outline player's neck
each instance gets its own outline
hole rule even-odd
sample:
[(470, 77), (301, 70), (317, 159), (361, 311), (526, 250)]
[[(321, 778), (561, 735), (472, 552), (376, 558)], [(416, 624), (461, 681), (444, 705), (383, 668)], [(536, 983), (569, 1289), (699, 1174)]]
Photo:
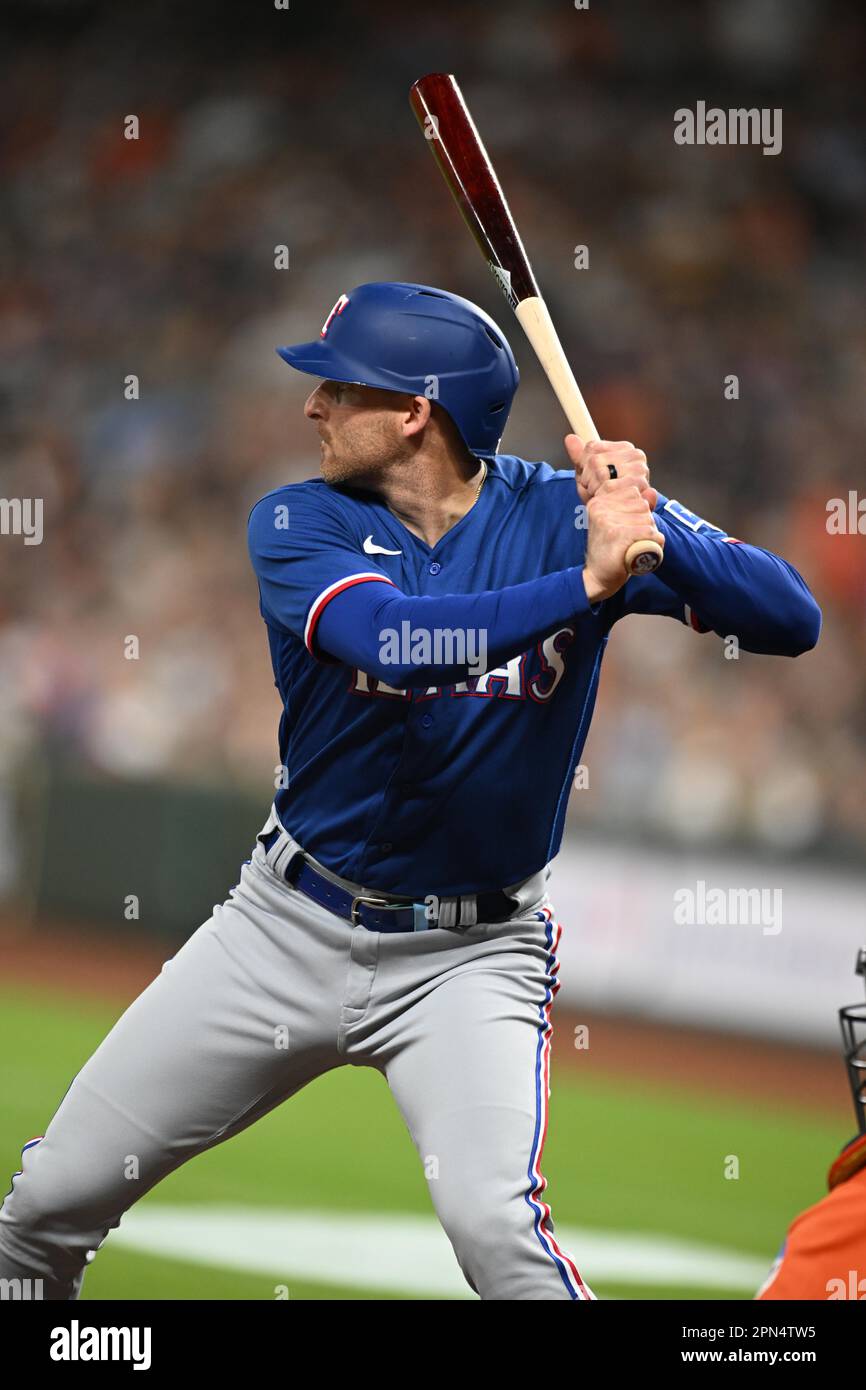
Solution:
[(432, 548), (473, 506), (479, 495), (479, 487), (485, 475), (485, 466), (473, 456), (458, 460), (445, 456), (431, 459), (415, 458), (410, 471), (406, 470), (383, 480), (382, 499), (403, 525)]

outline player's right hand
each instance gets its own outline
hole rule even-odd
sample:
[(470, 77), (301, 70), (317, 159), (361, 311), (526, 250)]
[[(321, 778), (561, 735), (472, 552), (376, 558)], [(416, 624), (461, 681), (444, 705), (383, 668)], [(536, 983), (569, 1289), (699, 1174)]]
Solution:
[(627, 478), (614, 478), (602, 483), (586, 505), (588, 522), (587, 545), (584, 569), (584, 584), (590, 603), (595, 603), (611, 596), (619, 590), (629, 577), (625, 567), (626, 551), (633, 542), (646, 539), (656, 541), (663, 549), (665, 537), (655, 526), (649, 501), (634, 481)]

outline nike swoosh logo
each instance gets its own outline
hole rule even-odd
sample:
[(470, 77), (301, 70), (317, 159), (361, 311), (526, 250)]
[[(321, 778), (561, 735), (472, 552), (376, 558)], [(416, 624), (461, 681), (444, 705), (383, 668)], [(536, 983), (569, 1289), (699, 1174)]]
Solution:
[(377, 554), (394, 556), (403, 554), (401, 550), (390, 550), (373, 543), (372, 534), (363, 541), (363, 549), (366, 554), (373, 555)]

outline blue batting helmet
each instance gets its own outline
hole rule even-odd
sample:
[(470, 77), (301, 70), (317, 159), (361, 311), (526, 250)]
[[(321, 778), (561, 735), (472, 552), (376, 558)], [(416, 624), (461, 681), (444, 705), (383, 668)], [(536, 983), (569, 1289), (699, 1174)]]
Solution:
[(276, 349), (293, 368), (323, 378), (429, 397), (446, 409), (471, 453), (489, 458), (497, 452), (519, 381), (517, 365), (508, 342), (493, 320), (469, 300), (436, 288), (410, 283), (375, 282), (360, 286), (340, 296), (328, 316), (316, 341)]

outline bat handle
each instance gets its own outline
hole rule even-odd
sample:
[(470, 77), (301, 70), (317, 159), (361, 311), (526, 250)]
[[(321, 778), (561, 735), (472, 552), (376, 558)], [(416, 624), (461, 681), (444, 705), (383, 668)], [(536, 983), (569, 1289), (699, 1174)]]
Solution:
[[(544, 300), (537, 296), (529, 296), (515, 306), (515, 313), (529, 340), (547, 376), (572, 429), (585, 443), (600, 437), (564, 352)], [(662, 563), (663, 555), (662, 547), (656, 542), (648, 539), (632, 542), (624, 555), (624, 567), (630, 576), (651, 573)]]

